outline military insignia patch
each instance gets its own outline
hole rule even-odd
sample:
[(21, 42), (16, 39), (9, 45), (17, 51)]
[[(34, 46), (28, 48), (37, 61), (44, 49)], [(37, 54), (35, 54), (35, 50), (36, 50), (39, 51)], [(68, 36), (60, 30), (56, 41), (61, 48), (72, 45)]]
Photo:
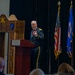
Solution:
[(13, 30), (14, 30), (14, 24), (12, 22), (10, 25), (10, 29)]

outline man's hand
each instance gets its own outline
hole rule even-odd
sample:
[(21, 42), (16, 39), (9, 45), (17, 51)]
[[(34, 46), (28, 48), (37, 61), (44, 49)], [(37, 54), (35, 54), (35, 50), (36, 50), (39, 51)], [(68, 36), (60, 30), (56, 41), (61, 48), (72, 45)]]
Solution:
[(38, 36), (37, 31), (33, 31), (33, 34), (36, 38)]

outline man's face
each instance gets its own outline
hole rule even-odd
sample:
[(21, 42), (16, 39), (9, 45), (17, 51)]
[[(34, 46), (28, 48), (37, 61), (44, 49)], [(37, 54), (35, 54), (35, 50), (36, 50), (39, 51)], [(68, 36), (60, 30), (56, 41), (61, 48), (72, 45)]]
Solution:
[(31, 22), (31, 26), (34, 31), (37, 27), (37, 23), (35, 22)]

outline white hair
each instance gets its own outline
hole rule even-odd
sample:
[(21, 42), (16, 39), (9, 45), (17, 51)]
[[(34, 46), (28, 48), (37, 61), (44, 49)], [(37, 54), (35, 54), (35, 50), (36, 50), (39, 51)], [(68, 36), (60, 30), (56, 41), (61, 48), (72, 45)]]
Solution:
[(45, 75), (44, 72), (40, 69), (35, 69), (31, 71), (29, 75)]
[(31, 24), (34, 23), (38, 24), (37, 23), (34, 19), (32, 22), (31, 20)]

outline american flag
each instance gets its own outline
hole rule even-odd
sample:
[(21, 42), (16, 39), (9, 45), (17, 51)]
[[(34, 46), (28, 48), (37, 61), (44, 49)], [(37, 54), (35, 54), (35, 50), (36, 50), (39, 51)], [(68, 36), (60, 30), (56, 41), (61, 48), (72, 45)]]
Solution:
[(56, 60), (61, 52), (61, 31), (60, 20), (59, 15), (60, 11), (58, 11), (56, 22), (55, 30), (54, 35), (55, 42), (54, 45), (54, 53), (56, 58)]

